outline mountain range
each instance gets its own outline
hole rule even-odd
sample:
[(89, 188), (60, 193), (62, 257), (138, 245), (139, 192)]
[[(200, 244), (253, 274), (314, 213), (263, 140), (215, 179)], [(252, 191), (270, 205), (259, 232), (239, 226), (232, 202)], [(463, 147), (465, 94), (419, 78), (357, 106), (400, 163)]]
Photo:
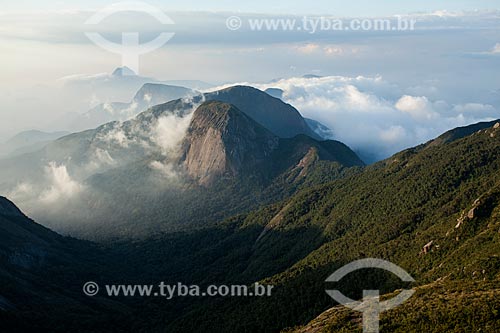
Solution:
[(45, 145), (57, 139), (70, 134), (69, 132), (59, 131), (61, 132), (49, 132), (51, 133), (35, 130), (27, 130), (29, 131), (24, 131), (17, 134), (2, 144), (0, 148), (0, 156), (11, 155), (19, 155), (39, 150)]
[[(136, 74), (130, 68), (120, 67), (110, 73), (88, 74), (73, 75), (59, 80), (62, 107), (65, 111), (63, 115), (53, 121), (50, 127), (75, 132), (94, 128), (109, 121), (121, 121), (129, 119), (151, 106), (189, 95), (194, 91), (209, 89), (214, 86), (198, 80), (161, 80)], [(141, 96), (136, 94), (145, 88), (149, 93)]]
[[(318, 169), (329, 168), (331, 180), (356, 167), (364, 166), (363, 162), (345, 145), (336, 141), (325, 141), (309, 127), (306, 121), (295, 108), (257, 89), (243, 86), (236, 86), (223, 90), (175, 100), (152, 107), (127, 121), (107, 123), (95, 129), (69, 135), (55, 141), (35, 152), (0, 160), (3, 171), (0, 177), (0, 186), (41, 222), (61, 232), (92, 239), (117, 236), (142, 237), (152, 232), (182, 230), (196, 226), (207, 226), (221, 219), (282, 198), (304, 186), (310, 186)], [(165, 87), (148, 85), (137, 96)], [(224, 204), (231, 208), (222, 209)]]
[[(416, 295), (399, 308), (381, 315), (382, 332), (429, 332), (500, 331), (498, 283), (500, 279), (500, 175), (500, 121), (486, 122), (454, 129), (426, 143), (398, 153), (378, 163), (367, 165), (344, 143), (324, 139), (332, 131), (313, 120), (303, 118), (298, 110), (281, 100), (277, 91), (263, 91), (242, 85), (206, 93), (180, 87), (146, 83), (129, 104), (115, 105), (121, 112), (131, 107), (145, 110), (118, 122), (115, 118), (95, 128), (45, 141), (50, 134), (30, 133), (18, 136), (32, 145), (27, 151), (0, 159), (0, 228), (0, 318), (2, 332), (322, 332), (361, 332), (361, 314), (337, 305), (326, 293), (326, 277), (344, 265), (361, 258), (387, 259), (405, 269), (416, 281), (411, 284), (400, 283), (394, 276), (375, 270), (355, 272), (335, 286), (345, 294), (359, 300), (362, 290), (379, 290), (383, 297), (393, 297), (401, 288), (412, 288)], [(106, 284), (182, 283), (186, 285), (250, 285), (257, 283), (275, 286), (271, 297), (183, 298), (168, 301), (157, 297), (130, 297), (86, 296), (81, 287), (89, 281)], [(128, 77), (123, 70), (113, 75)]]
[(168, 85), (162, 84), (146, 83), (136, 93), (131, 102), (126, 103), (122, 102), (101, 103), (85, 113), (75, 118), (69, 126), (69, 128), (82, 130), (94, 128), (106, 123), (114, 121), (125, 121), (132, 118), (151, 107), (172, 100), (191, 97), (200, 94), (196, 91), (185, 87)]
[[(253, 120), (236, 106), (220, 101), (202, 102), (193, 113), (177, 162), (193, 172), (192, 181), (197, 183), (213, 171), (217, 176), (196, 186), (199, 190), (228, 187), (226, 181), (211, 183), (220, 177), (252, 179), (253, 169), (260, 170), (259, 163), (281, 146), (293, 147), (304, 139), (310, 146), (295, 167), (306, 164), (311, 150), (334, 158), (320, 160), (304, 177), (303, 186), (273, 201), (219, 220), (202, 228), (192, 228), (177, 232), (155, 233), (142, 239), (128, 240), (124, 238), (102, 241), (98, 244), (61, 236), (33, 222), (10, 201), (0, 197), (0, 268), (0, 319), (6, 332), (43, 330), (49, 327), (52, 332), (82, 331), (219, 332), (361, 332), (360, 314), (338, 306), (325, 292), (325, 279), (338, 268), (355, 259), (374, 257), (389, 260), (407, 270), (416, 281), (410, 287), (417, 292), (406, 304), (381, 316), (381, 332), (454, 332), (477, 331), (494, 332), (500, 329), (498, 309), (498, 282), (500, 278), (500, 177), (500, 122), (483, 123), (453, 130), (425, 144), (401, 152), (374, 165), (363, 167), (345, 145), (344, 172), (332, 177), (331, 172), (339, 167), (339, 155), (328, 155), (338, 151), (340, 143), (330, 143), (338, 149), (328, 150), (330, 144), (299, 136), (291, 139), (281, 138)], [(185, 298), (167, 301), (156, 298), (85, 297), (80, 288), (86, 280), (104, 283), (140, 283), (166, 281), (205, 286), (211, 284), (250, 284), (257, 282), (274, 285), (273, 297)], [(404, 286), (394, 277), (374, 271), (351, 274), (336, 287), (352, 297), (360, 297), (360, 290), (377, 288), (388, 298)], [(299, 177), (304, 168), (289, 169), (282, 177)], [(204, 156), (197, 146), (204, 141), (214, 153)], [(156, 206), (147, 201), (148, 209), (157, 210)], [(275, 187), (289, 183), (275, 181)]]

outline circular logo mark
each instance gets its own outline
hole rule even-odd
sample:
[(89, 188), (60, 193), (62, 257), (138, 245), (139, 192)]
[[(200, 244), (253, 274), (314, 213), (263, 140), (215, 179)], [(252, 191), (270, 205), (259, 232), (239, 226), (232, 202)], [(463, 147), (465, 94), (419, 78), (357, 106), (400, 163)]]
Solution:
[[(381, 313), (401, 305), (411, 297), (415, 291), (413, 290), (403, 290), (398, 296), (380, 303), (379, 296), (379, 290), (363, 290), (363, 301), (356, 301), (347, 297), (337, 290), (326, 290), (327, 294), (340, 304), (359, 312), (363, 312), (363, 333), (379, 333), (379, 318)], [(414, 282), (415, 280), (402, 268), (390, 262), (380, 259), (368, 258), (349, 263), (338, 270), (328, 277), (326, 282), (337, 282), (350, 273), (361, 269), (372, 268), (382, 269), (391, 272), (405, 282)]]
[(97, 295), (99, 291), (99, 287), (97, 283), (93, 282), (88, 282), (84, 284), (83, 289), (84, 294), (91, 297)]
[(226, 21), (226, 25), (228, 29), (234, 31), (239, 30), (242, 26), (242, 21), (240, 17), (236, 16), (230, 16), (232, 17), (228, 17)]

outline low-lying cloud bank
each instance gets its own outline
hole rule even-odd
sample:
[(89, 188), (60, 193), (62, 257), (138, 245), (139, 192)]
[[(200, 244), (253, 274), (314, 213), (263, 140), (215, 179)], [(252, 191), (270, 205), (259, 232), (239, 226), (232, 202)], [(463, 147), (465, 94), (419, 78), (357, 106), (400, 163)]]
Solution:
[(59, 165), (54, 162), (50, 162), (46, 170), (48, 177), (51, 181), (52, 184), (50, 188), (42, 193), (40, 199), (42, 202), (49, 203), (54, 203), (58, 202), (63, 198), (70, 198), (79, 193), (83, 190), (83, 185), (71, 178), (65, 165)]
[(133, 186), (135, 195), (154, 196), (155, 191), (166, 191), (182, 185), (184, 180), (183, 173), (177, 163), (180, 146), (189, 126), (194, 111), (198, 105), (194, 105), (192, 109), (167, 112), (158, 116), (148, 115), (125, 122), (113, 122), (98, 128), (94, 134), (89, 145), (80, 143), (89, 139), (83, 134), (74, 134), (71, 139), (72, 149), (65, 151), (68, 145), (53, 143), (47, 155), (42, 158), (33, 160), (33, 171), (13, 173), (10, 182), (0, 183), (0, 190), (13, 200), (27, 213), (43, 223), (63, 233), (72, 232), (71, 220), (92, 224), (100, 221), (99, 217), (111, 215), (114, 203), (109, 200), (120, 194), (116, 180), (111, 179), (105, 184), (94, 178), (114, 169), (118, 171), (112, 175), (130, 175), (130, 179), (123, 177), (119, 182), (128, 183), (123, 186)]
[[(260, 89), (277, 88), (283, 90), (282, 100), (296, 107), (305, 117), (319, 121), (333, 130), (332, 138), (344, 142), (360, 153), (369, 162), (386, 158), (399, 151), (428, 141), (450, 129), (482, 121), (500, 118), (499, 112), (495, 106), (474, 102), (463, 104), (452, 104), (444, 100), (425, 96), (421, 92), (432, 91), (432, 86), (426, 89), (404, 88), (386, 81), (381, 77), (359, 77), (329, 76), (328, 77), (290, 78), (264, 84), (241, 83), (254, 86)], [(439, 91), (433, 91), (433, 95), (439, 95)]]

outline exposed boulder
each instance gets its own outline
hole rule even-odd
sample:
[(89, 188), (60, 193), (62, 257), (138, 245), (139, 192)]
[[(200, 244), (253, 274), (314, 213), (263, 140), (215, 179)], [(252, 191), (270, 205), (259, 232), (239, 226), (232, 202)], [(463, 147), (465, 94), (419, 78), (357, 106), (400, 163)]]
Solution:
[(461, 215), (457, 220), (457, 223), (455, 227), (457, 229), (468, 220), (472, 220), (478, 217), (483, 217), (487, 216), (491, 213), (492, 205), (495, 202), (494, 195), (489, 195), (477, 199), (473, 202), (472, 206), (467, 212), (463, 211)]
[(467, 218), (467, 214), (466, 216), (465, 211), (463, 211), (461, 215), (457, 220), (457, 225), (456, 223), (455, 229), (457, 229), (464, 223)]
[(477, 206), (470, 209), (467, 215), (468, 218), (470, 219), (474, 219), (476, 211), (478, 207)]
[(430, 252), (432, 249), (434, 244), (434, 240), (431, 241), (425, 245), (424, 246), (422, 249), (422, 254), (426, 254)]

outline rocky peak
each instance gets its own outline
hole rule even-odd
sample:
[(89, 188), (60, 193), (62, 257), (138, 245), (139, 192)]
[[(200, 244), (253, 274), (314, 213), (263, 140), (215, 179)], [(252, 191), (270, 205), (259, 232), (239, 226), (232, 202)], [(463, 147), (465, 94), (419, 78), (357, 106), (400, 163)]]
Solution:
[(204, 95), (206, 100), (215, 100), (220, 101), (234, 105), (242, 112), (263, 126), (277, 136), (281, 138), (292, 138), (300, 134), (307, 135), (318, 140), (322, 138), (311, 129), (297, 109), (277, 98), (273, 97), (267, 93), (258, 89), (247, 86), (235, 86)]
[(118, 77), (127, 76), (136, 76), (137, 74), (131, 69), (129, 67), (123, 66), (124, 67), (119, 67), (114, 70), (112, 74), (112, 76)]
[(211, 184), (216, 180), (220, 178), (234, 177), (258, 169), (259, 165), (266, 162), (273, 150), (277, 148), (279, 139), (274, 135), (231, 104), (216, 101), (204, 102), (195, 111), (182, 146), (181, 160), (189, 176), (198, 181), (199, 184), (206, 186)]
[[(275, 135), (281, 138), (292, 138), (298, 135), (306, 135), (317, 140), (323, 140), (321, 136), (316, 133), (302, 116), (297, 109), (278, 98), (272, 96), (265, 92), (255, 88), (247, 86), (234, 86), (228, 88), (199, 95), (195, 92), (189, 104), (184, 101), (173, 101), (152, 107), (153, 112), (157, 114), (168, 112), (182, 108), (186, 108), (190, 111), (192, 106), (203, 101), (217, 101), (227, 103), (233, 105), (240, 111)], [(143, 94), (138, 96), (142, 99)], [(153, 87), (150, 85), (144, 88)]]

